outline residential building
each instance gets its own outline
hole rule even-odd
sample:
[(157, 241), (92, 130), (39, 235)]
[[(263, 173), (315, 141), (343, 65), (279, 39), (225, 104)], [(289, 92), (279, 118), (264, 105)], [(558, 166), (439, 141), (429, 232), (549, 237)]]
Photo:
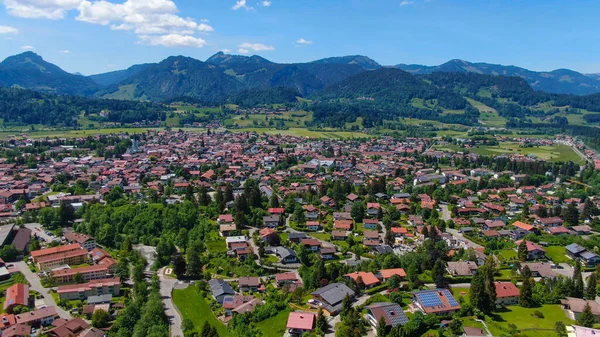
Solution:
[(409, 321), (402, 308), (398, 304), (394, 303), (380, 302), (382, 303), (374, 303), (366, 307), (367, 311), (367, 319), (369, 323), (372, 327), (377, 328), (381, 319), (385, 321), (387, 327), (391, 328), (395, 327), (399, 325), (406, 325)]
[(288, 320), (286, 326), (290, 335), (290, 336), (299, 337), (306, 333), (310, 333), (314, 330), (316, 322), (316, 316), (314, 313), (304, 312), (291, 312), (288, 317)]
[(477, 272), (478, 268), (477, 263), (470, 261), (449, 261), (446, 268), (450, 276), (460, 276), (458, 277), (467, 276), (473, 276)]
[(511, 282), (494, 282), (495, 287), (496, 291), (496, 305), (511, 305), (518, 304), (520, 292), (519, 288)]
[(433, 314), (443, 316), (450, 316), (459, 310), (460, 310), (460, 305), (453, 296), (448, 289), (436, 289), (432, 290), (427, 290), (414, 292), (412, 293), (413, 297), (412, 301), (414, 306), (426, 314)]
[(4, 311), (11, 310), (17, 306), (22, 306), (29, 307), (31, 303), (29, 293), (29, 285), (25, 284), (18, 283), (13, 285), (6, 289), (5, 294), (5, 298), (3, 306)]
[(94, 296), (110, 294), (114, 296), (119, 296), (121, 283), (119, 278), (112, 278), (106, 279), (93, 280), (84, 284), (77, 284), (58, 287), (57, 292), (61, 300), (84, 300), (91, 296)]
[(322, 308), (332, 315), (338, 314), (341, 309), (342, 302), (344, 298), (348, 296), (354, 298), (355, 294), (353, 290), (349, 288), (343, 283), (332, 283), (315, 291), (311, 293), (314, 299), (319, 300), (323, 304)]
[(95, 248), (96, 248), (96, 240), (92, 237), (86, 234), (73, 232), (68, 232), (64, 234), (65, 239), (70, 243), (77, 243), (81, 245), (81, 247), (89, 251), (90, 251)]
[(226, 296), (235, 294), (234, 290), (231, 287), (227, 282), (221, 279), (211, 279), (208, 283), (211, 290), (211, 293), (213, 297), (218, 303), (222, 305), (225, 297)]

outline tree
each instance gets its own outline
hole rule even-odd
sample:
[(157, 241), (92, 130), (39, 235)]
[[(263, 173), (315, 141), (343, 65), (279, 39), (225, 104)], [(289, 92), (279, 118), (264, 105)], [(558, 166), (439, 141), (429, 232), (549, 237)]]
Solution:
[(531, 272), (528, 266), (526, 266), (521, 270), (522, 280), (522, 285), (520, 290), (519, 303), (522, 307), (528, 308), (533, 307), (534, 303), (533, 298), (533, 285), (534, 281), (531, 277)]
[(85, 282), (82, 275), (80, 273), (76, 273), (73, 277), (73, 281), (78, 284), (84, 283)]
[(199, 277), (202, 275), (202, 269), (203, 267), (200, 254), (202, 250), (202, 242), (195, 240), (193, 240), (187, 252), (187, 271), (190, 276)]
[(193, 331), (195, 327), (193, 322), (192, 320), (188, 318), (184, 318), (181, 325), (181, 329), (183, 330), (184, 334), (188, 333)]
[(567, 332), (565, 324), (561, 321), (557, 321), (555, 324), (554, 329), (556, 333), (559, 337), (563, 337), (567, 336)]
[(271, 196), (270, 201), (270, 207), (273, 208), (278, 208), (280, 207), (279, 198), (274, 192)]
[(68, 202), (66, 202), (61, 200), (60, 203), (58, 211), (58, 216), (59, 224), (64, 227), (68, 225), (73, 221), (76, 219), (75, 211), (72, 205)]
[(328, 329), (329, 328), (329, 324), (327, 320), (327, 318), (324, 314), (322, 308), (319, 308), (317, 316), (316, 324), (316, 328), (320, 330), (321, 332), (325, 333)]
[(351, 211), (351, 215), (355, 222), (359, 223), (363, 222), (365, 209), (363, 203), (359, 201), (357, 201), (353, 203)]
[(383, 316), (379, 319), (377, 329), (377, 337), (386, 337), (388, 334), (388, 327), (384, 317)]
[(17, 249), (16, 249), (14, 245), (6, 245), (0, 248), (0, 258), (5, 261), (10, 262), (15, 261), (19, 255), (19, 253)]
[(401, 283), (401, 279), (398, 275), (394, 275), (387, 279), (388, 290), (389, 289), (397, 289), (400, 287)]
[(107, 327), (110, 321), (110, 314), (104, 310), (99, 309), (95, 311), (92, 316), (92, 326), (96, 328), (101, 329)]
[(519, 245), (518, 248), (518, 257), (519, 261), (523, 261), (521, 262), (527, 261), (528, 253), (526, 242), (526, 241), (524, 238)]
[(579, 316), (577, 320), (577, 325), (583, 326), (585, 327), (592, 328), (594, 325), (596, 320), (593, 314), (590, 306), (587, 302), (584, 310)]
[(585, 287), (582, 275), (581, 269), (581, 265), (580, 263), (576, 263), (574, 270), (572, 279), (573, 281), (573, 286), (571, 294), (571, 296), (579, 298), (583, 298), (584, 297)]
[(570, 203), (565, 210), (564, 219), (567, 224), (571, 226), (577, 226), (579, 222), (579, 211), (576, 206), (575, 203)]
[(445, 277), (445, 272), (446, 266), (443, 260), (438, 258), (436, 261), (432, 270), (432, 276), (437, 288), (444, 288), (447, 284)]
[(180, 277), (186, 274), (187, 269), (187, 265), (185, 260), (183, 256), (179, 254), (176, 254), (173, 259), (173, 270), (175, 274), (179, 277)]
[(588, 282), (585, 295), (585, 298), (589, 300), (594, 300), (596, 297), (597, 291), (596, 293), (597, 283), (597, 278), (595, 273), (591, 273), (591, 274), (588, 278)]
[(462, 335), (463, 334), (462, 325), (462, 321), (458, 315), (455, 315), (449, 325), (449, 328), (453, 335), (458, 336)]

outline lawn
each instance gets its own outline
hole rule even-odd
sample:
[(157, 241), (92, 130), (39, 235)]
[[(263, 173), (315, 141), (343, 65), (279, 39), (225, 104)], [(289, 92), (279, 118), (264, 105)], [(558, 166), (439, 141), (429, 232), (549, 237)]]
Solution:
[[(526, 335), (533, 337), (540, 337), (557, 336), (554, 330), (554, 324), (558, 321), (562, 321), (567, 325), (574, 323), (566, 315), (559, 305), (544, 305), (537, 308), (523, 308), (519, 306), (509, 306), (494, 313), (492, 317), (486, 317), (486, 322), (493, 336), (507, 335), (509, 330), (508, 325), (512, 324), (516, 325), (519, 330)], [(543, 312), (544, 318), (537, 318), (531, 315), (535, 311)]]
[(518, 255), (516, 250), (506, 249), (504, 250), (500, 250), (498, 253), (503, 260), (505, 261), (516, 260)]
[(566, 255), (566, 251), (565, 247), (561, 246), (548, 246), (550, 247), (545, 247), (546, 253), (546, 254), (555, 264), (562, 263), (567, 263), (571, 261)]
[(283, 336), (286, 330), (287, 320), (290, 312), (291, 311), (287, 309), (282, 311), (277, 315), (256, 324), (258, 328), (262, 333), (262, 337), (279, 337)]
[(207, 248), (210, 253), (217, 253), (226, 252), (227, 250), (225, 240), (219, 239), (218, 240), (212, 241), (206, 241), (205, 243)]
[(456, 151), (466, 151), (477, 154), (487, 156), (492, 156), (505, 154), (518, 153), (524, 155), (533, 155), (537, 157), (551, 162), (564, 161), (572, 161), (578, 164), (583, 164), (583, 159), (568, 146), (564, 145), (541, 146), (529, 147), (520, 147), (519, 144), (511, 142), (503, 142), (496, 146), (478, 146), (471, 148), (464, 148), (454, 145), (447, 145), (436, 147), (437, 150)]
[(207, 320), (212, 326), (216, 327), (220, 337), (232, 337), (226, 326), (217, 319), (212, 312), (205, 299), (199, 295), (194, 286), (185, 289), (173, 290), (173, 300), (177, 308), (185, 320), (185, 317), (193, 321), (196, 331), (200, 331)]
[(458, 301), (461, 296), (465, 301), (465, 303), (469, 303), (470, 301), (469, 295), (470, 291), (470, 288), (458, 288), (452, 287), (452, 292), (454, 296)]
[(330, 241), (331, 237), (332, 236), (328, 233), (309, 233), (309, 235), (315, 238), (325, 241)]

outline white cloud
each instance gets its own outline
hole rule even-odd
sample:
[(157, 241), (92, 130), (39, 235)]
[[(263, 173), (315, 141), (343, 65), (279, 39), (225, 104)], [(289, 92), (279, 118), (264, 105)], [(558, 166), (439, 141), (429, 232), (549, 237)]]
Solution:
[(65, 54), (69, 54), (72, 52), (69, 50), (61, 50), (58, 52)]
[(414, 4), (414, 1), (411, 1), (405, 0), (401, 2), (400, 5), (401, 6), (411, 5)]
[(230, 49), (225, 49), (221, 50), (222, 52), (228, 54), (226, 53), (231, 53), (232, 50)]
[(246, 0), (237, 0), (235, 5), (231, 8), (234, 10), (244, 9), (248, 11), (253, 10), (254, 8), (248, 5)]
[(257, 52), (262, 51), (271, 51), (276, 49), (272, 46), (262, 44), (244, 43), (239, 46), (240, 49), (237, 51), (243, 54), (247, 54), (251, 51)]
[(314, 42), (311, 40), (307, 40), (303, 38), (299, 38), (296, 42), (297, 44), (308, 45), (312, 44)]
[(19, 33), (18, 29), (10, 26), (6, 26), (0, 25), (0, 34), (17, 34)]
[(22, 50), (26, 50), (30, 51), (35, 50), (35, 47), (34, 47), (30, 45), (25, 45), (21, 46), (21, 48)]
[(265, 1), (267, 0), (261, 2), (261, 4), (262, 6), (267, 7), (271, 6), (271, 1)]
[(55, 20), (64, 18), (66, 13), (71, 10), (76, 9), (83, 0), (4, 0), (3, 3), (10, 15), (25, 18), (42, 18)]
[(178, 47), (192, 47), (201, 48), (206, 45), (206, 41), (201, 38), (187, 35), (171, 34), (166, 35), (152, 36), (146, 36), (144, 35), (140, 36), (140, 42), (146, 44), (155, 46)]
[[(93, 24), (109, 26), (113, 30), (131, 31), (137, 35), (140, 41), (151, 44), (168, 46), (185, 45), (200, 47), (206, 44), (205, 40), (193, 35), (214, 32), (214, 28), (208, 24), (208, 20), (202, 20), (198, 22), (192, 18), (180, 16), (178, 8), (173, 0), (126, 0), (120, 3), (103, 0), (3, 0), (11, 15), (32, 18), (42, 17), (56, 19), (63, 18), (68, 10), (78, 10), (76, 20)], [(175, 44), (169, 41), (177, 41)]]

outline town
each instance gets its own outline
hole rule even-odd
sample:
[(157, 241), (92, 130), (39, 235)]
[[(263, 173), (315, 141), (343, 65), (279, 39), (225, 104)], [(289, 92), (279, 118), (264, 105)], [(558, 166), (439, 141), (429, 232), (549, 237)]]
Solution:
[[(216, 130), (199, 132), (150, 130), (132, 135), (124, 133), (73, 138), (33, 138), (18, 136), (0, 142), (0, 292), (2, 337), (24, 336), (89, 337), (114, 336), (311, 336), (553, 336), (585, 337), (599, 333), (600, 301), (597, 282), (600, 275), (600, 162), (597, 154), (575, 138), (560, 135), (551, 140), (511, 136), (495, 137), (520, 149), (509, 154), (485, 155), (473, 150), (484, 143), (450, 137), (321, 139)], [(542, 158), (519, 150), (539, 146), (562, 146), (573, 150), (578, 161)]]

